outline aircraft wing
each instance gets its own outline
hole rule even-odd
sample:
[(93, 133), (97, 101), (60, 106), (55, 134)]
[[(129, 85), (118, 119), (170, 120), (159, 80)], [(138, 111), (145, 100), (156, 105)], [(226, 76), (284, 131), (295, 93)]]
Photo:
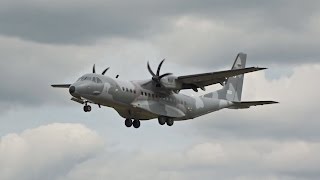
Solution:
[(243, 74), (262, 70), (266, 69), (267, 68), (251, 67), (247, 67), (249, 68), (236, 69), (207, 73), (190, 75), (184, 76), (180, 76), (177, 78), (178, 82), (182, 83), (182, 89), (188, 89), (203, 88), (207, 86), (219, 83), (222, 84), (227, 78)]
[(233, 102), (234, 106), (233, 104), (232, 108), (239, 109), (243, 109), (250, 108), (252, 106), (264, 105), (271, 104), (275, 104), (280, 102), (270, 101), (243, 101), (241, 102)]
[(173, 106), (172, 106), (159, 102), (147, 100), (140, 100), (133, 103), (131, 104), (135, 107), (149, 112), (160, 116), (164, 116), (168, 117), (177, 118), (185, 116), (185, 114), (179, 109)]

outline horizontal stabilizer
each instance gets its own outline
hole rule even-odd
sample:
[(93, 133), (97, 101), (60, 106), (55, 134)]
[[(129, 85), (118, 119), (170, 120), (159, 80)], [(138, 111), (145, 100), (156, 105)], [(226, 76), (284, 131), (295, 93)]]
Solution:
[(252, 106), (264, 105), (271, 104), (275, 104), (280, 102), (272, 101), (244, 101), (242, 102), (233, 102), (234, 105), (229, 108), (232, 109), (243, 109), (250, 108)]
[(53, 86), (51, 87), (58, 88), (68, 88), (72, 85), (70, 84), (55, 84), (50, 86)]

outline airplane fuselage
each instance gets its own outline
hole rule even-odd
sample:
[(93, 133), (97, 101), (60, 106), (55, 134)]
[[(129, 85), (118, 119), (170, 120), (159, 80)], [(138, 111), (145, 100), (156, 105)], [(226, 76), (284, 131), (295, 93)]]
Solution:
[[(70, 86), (75, 87), (75, 92), (70, 94), (79, 99), (81, 93), (81, 97), (92, 103), (113, 108), (124, 118), (129, 118), (133, 119), (146, 120), (154, 119), (159, 117), (159, 113), (164, 116), (168, 116), (171, 107), (174, 107), (181, 111), (181, 116), (173, 118), (175, 121), (180, 120), (187, 120), (231, 106), (233, 102), (221, 99), (215, 99), (203, 97), (193, 97), (182, 94), (170, 93), (164, 93), (156, 88), (150, 89), (143, 87), (144, 81), (122, 81), (118, 79), (108, 77), (97, 74), (86, 74), (81, 78), (86, 80), (79, 80)], [(150, 113), (149, 109), (152, 113), (153, 108), (157, 110), (158, 114)], [(99, 83), (92, 80), (98, 78), (103, 82)], [(149, 110), (143, 110), (147, 108)]]

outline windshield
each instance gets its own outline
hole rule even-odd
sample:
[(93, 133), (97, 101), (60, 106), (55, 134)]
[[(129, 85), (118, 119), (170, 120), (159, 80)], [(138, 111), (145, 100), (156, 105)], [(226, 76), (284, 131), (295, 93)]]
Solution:
[(96, 83), (102, 83), (102, 80), (101, 79), (97, 77), (93, 77), (83, 76), (84, 77), (80, 77), (77, 81), (83, 81), (87, 80), (92, 81)]

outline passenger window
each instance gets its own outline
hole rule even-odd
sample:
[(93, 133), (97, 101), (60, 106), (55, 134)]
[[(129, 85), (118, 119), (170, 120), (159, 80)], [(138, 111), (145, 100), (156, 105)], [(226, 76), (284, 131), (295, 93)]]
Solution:
[(131, 94), (132, 93), (132, 89), (130, 89)]
[(133, 91), (135, 95), (136, 93), (135, 89), (134, 91)]
[(144, 95), (142, 91), (141, 94), (142, 95)]
[(145, 91), (145, 96), (147, 96), (147, 93)]
[(125, 88), (123, 87), (122, 86), (122, 90), (125, 91)]
[(126, 92), (129, 92), (128, 88), (126, 88)]

